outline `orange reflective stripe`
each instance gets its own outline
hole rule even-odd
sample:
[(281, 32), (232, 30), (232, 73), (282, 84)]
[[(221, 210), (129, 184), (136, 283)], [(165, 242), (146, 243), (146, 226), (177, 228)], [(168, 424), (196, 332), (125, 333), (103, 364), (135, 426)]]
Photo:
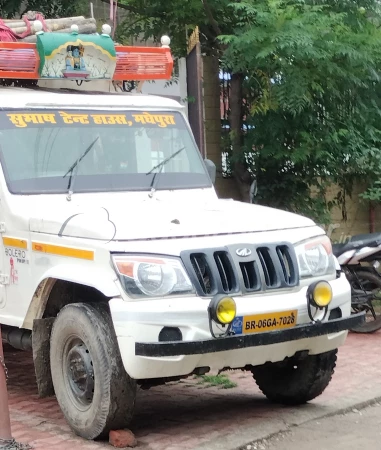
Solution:
[(68, 247), (36, 242), (32, 242), (32, 250), (36, 252), (47, 253), (57, 255), (89, 260), (94, 260), (94, 251), (75, 248)]

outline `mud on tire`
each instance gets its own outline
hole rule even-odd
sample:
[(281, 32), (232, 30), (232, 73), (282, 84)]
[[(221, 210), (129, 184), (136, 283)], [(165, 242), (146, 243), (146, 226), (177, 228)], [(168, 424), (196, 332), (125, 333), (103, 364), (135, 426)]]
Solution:
[(331, 380), (336, 363), (336, 359), (337, 349), (329, 352), (316, 355), (309, 355), (300, 359), (296, 357), (288, 358), (281, 362), (271, 363), (267, 363), (261, 366), (252, 367), (253, 376), (257, 384), (265, 396), (273, 402), (288, 405), (296, 405), (303, 404), (321, 395)]
[(135, 403), (136, 389), (136, 382), (129, 377), (125, 371), (119, 351), (115, 333), (107, 306), (78, 303), (65, 306), (58, 315), (52, 328), (50, 353), (51, 365), (51, 372), (56, 396), (61, 409), (67, 421), (75, 433), (87, 439), (93, 439), (106, 436), (110, 430), (126, 428), (132, 417)]

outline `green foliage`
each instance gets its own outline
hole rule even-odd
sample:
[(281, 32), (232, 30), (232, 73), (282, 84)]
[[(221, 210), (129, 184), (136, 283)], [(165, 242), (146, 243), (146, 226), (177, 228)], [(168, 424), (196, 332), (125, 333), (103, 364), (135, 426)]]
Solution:
[(220, 33), (227, 33), (231, 31), (234, 18), (228, 15), (230, 0), (187, 0), (184, 4), (184, 0), (169, 0), (165, 2), (158, 0), (120, 0), (118, 4), (128, 10), (129, 15), (122, 26), (125, 35), (159, 39), (164, 34), (170, 35), (172, 41), (171, 46), (172, 50), (176, 56), (186, 56), (187, 35), (188, 37), (197, 25), (200, 31), (200, 39), (204, 52), (215, 53), (219, 51), (219, 44), (217, 38)]
[(24, 0), (0, 0), (0, 17), (5, 18), (12, 18), (21, 15), (27, 11), (37, 11), (42, 13), (47, 18), (67, 17), (77, 15), (88, 15), (89, 11), (89, 6), (87, 0)]
[[(249, 1), (231, 4), (231, 8), (246, 19), (230, 34), (219, 37), (227, 47), (222, 62), (228, 70), (246, 74), (245, 89), (248, 106), (248, 122), (251, 126), (245, 137), (242, 151), (249, 155), (258, 181), (258, 202), (307, 214), (323, 222), (332, 204), (325, 201), (326, 187), (331, 183), (337, 183), (345, 193), (350, 193), (354, 182), (367, 180), (371, 184), (378, 179), (381, 172), (381, 144), (379, 68), (381, 64), (381, 33), (378, 27), (379, 15), (377, 4), (368, 3), (366, 16), (356, 2), (314, 2), (267, 0), (258, 2)], [(370, 196), (381, 199), (381, 191), (373, 187), (366, 195)], [(310, 196), (311, 188), (318, 194)]]
[(368, 200), (372, 202), (381, 202), (381, 181), (377, 180), (368, 187), (366, 191), (361, 195), (364, 200)]
[(8, 19), (9, 18), (13, 18), (14, 14), (19, 12), (21, 8), (22, 0), (0, 0), (0, 17)]
[(76, 1), (70, 0), (27, 0), (27, 6), (25, 10), (39, 11), (43, 13), (47, 18), (51, 18), (66, 17), (73, 16), (79, 14), (84, 14), (89, 15), (89, 10), (88, 3), (83, 0)]
[(237, 387), (236, 383), (231, 381), (225, 374), (221, 374), (219, 375), (205, 375), (199, 376), (200, 380), (197, 384), (205, 384), (207, 388), (208, 387), (217, 387), (221, 389), (228, 389), (232, 388)]

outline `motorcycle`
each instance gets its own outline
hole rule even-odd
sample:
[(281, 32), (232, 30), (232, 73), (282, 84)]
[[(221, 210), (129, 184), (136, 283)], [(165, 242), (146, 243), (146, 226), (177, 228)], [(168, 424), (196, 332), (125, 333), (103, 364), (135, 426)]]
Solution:
[(348, 242), (344, 244), (333, 244), (333, 253), (336, 257), (351, 286), (352, 294), (352, 299), (351, 304), (353, 313), (365, 311), (366, 315), (366, 319), (364, 323), (350, 330), (357, 333), (373, 333), (381, 328), (381, 274), (376, 270), (380, 266), (381, 256), (381, 233), (372, 233), (364, 235), (356, 235)]

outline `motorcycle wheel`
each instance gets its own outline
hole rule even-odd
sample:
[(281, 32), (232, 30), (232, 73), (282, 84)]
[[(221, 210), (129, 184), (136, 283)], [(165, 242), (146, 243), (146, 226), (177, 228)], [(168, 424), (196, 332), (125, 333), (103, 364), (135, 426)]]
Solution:
[(380, 329), (381, 329), (381, 277), (375, 274), (365, 271), (358, 271), (351, 281), (351, 285), (356, 289), (363, 290), (363, 289), (367, 292), (371, 292), (372, 294), (371, 298), (365, 303), (356, 305), (352, 304), (352, 311), (355, 313), (365, 311), (366, 315), (365, 323), (351, 329), (350, 331), (357, 333), (372, 333)]

